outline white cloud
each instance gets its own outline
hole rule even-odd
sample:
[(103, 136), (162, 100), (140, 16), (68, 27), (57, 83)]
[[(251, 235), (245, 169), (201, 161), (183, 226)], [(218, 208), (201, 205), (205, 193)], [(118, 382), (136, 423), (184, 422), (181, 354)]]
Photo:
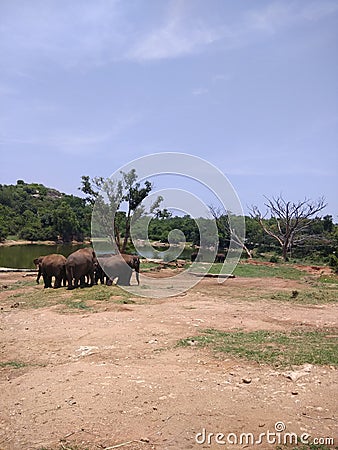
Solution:
[(137, 41), (127, 53), (127, 58), (138, 61), (157, 60), (175, 58), (201, 52), (216, 44), (218, 49), (231, 49), (252, 44), (258, 37), (279, 32), (284, 28), (298, 24), (302, 22), (319, 20), (328, 15), (333, 14), (338, 11), (338, 3), (333, 1), (313, 2), (299, 2), (289, 3), (282, 1), (268, 2), (266, 6), (252, 10), (244, 9), (238, 15), (236, 20), (228, 23), (225, 16), (221, 26), (218, 17), (213, 17), (217, 21), (217, 25), (202, 19), (194, 19), (190, 17), (195, 11), (193, 7), (188, 12), (174, 6), (167, 15), (162, 26), (157, 27), (147, 34), (139, 35)]
[(127, 55), (128, 58), (140, 61), (173, 58), (194, 53), (211, 44), (221, 37), (219, 31), (200, 26), (190, 30), (178, 17), (176, 20), (171, 20), (161, 28), (156, 29), (147, 35), (130, 50)]
[(287, 2), (280, 0), (273, 2), (266, 2), (263, 7), (257, 8), (254, 3), (237, 11), (229, 19), (225, 5), (221, 14), (216, 13), (203, 2), (199, 3), (172, 1), (165, 2), (155, 9), (152, 15), (145, 15), (142, 4), (115, 0), (75, 0), (71, 2), (60, 0), (55, 1), (37, 0), (33, 3), (18, 0), (14, 2), (0, 2), (0, 14), (2, 22), (0, 29), (0, 50), (5, 69), (8, 65), (18, 71), (28, 66), (35, 67), (37, 62), (52, 63), (68, 68), (79, 67), (95, 67), (123, 60), (141, 61), (170, 59), (203, 52), (212, 47), (223, 50), (249, 45), (258, 37), (278, 32), (284, 28), (308, 21), (317, 21), (338, 11), (338, 2), (329, 0)]
[(204, 88), (197, 88), (193, 90), (192, 93), (194, 96), (198, 96), (207, 94), (209, 91), (208, 89)]

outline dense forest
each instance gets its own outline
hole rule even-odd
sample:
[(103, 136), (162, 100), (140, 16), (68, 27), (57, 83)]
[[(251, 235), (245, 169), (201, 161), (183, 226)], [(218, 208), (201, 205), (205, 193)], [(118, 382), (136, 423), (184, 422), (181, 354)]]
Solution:
[[(68, 195), (36, 183), (28, 184), (19, 179), (16, 185), (0, 185), (0, 239), (17, 238), (31, 241), (44, 240), (51, 240), (69, 242), (74, 240), (81, 241), (90, 235), (92, 204), (85, 199), (72, 195)], [(297, 244), (292, 249), (292, 258), (306, 258), (328, 262), (337, 261), (338, 241), (338, 225), (333, 222), (332, 216), (310, 218)], [(199, 245), (199, 230), (195, 219), (187, 215), (182, 217), (172, 216), (170, 212), (158, 209), (151, 219), (148, 230), (150, 240), (167, 243), (168, 235), (172, 230), (178, 229), (184, 233), (186, 241), (195, 245)], [(248, 250), (256, 256), (262, 253), (270, 253), (275, 260), (281, 253), (280, 247), (274, 238), (265, 232), (258, 222), (252, 217), (246, 217), (246, 238), (245, 245)], [(219, 246), (221, 250), (226, 248), (230, 240), (229, 230), (225, 227), (218, 227), (219, 235)], [(266, 225), (272, 225), (273, 218), (264, 219)], [(199, 224), (203, 229), (203, 223), (211, 219), (200, 219)], [(120, 219), (123, 223), (125, 213), (120, 210)], [(171, 239), (175, 242), (175, 234), (171, 233)], [(139, 238), (148, 238), (140, 233)]]
[(54, 189), (48, 188), (40, 184), (28, 184), (21, 180), (18, 180), (16, 185), (0, 185), (0, 239), (4, 239), (10, 237), (17, 237), (21, 239), (32, 241), (43, 240), (60, 240), (67, 242), (74, 240), (82, 241), (85, 237), (90, 235), (91, 208), (87, 205), (84, 199), (71, 195), (61, 193)]

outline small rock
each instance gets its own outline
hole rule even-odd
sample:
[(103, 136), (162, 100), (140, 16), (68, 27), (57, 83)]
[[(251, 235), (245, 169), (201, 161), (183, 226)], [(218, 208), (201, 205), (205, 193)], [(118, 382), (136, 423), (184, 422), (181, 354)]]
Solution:
[(250, 384), (252, 381), (252, 379), (250, 378), (242, 378), (242, 382), (245, 384)]
[(291, 394), (294, 395), (298, 395), (298, 392), (296, 391), (292, 391)]

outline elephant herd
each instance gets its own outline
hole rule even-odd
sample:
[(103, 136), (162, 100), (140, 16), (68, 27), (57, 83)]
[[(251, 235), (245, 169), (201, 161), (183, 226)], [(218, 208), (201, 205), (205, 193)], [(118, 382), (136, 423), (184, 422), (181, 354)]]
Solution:
[(99, 280), (102, 284), (112, 285), (113, 280), (117, 278), (116, 284), (121, 285), (129, 285), (133, 270), (135, 270), (137, 283), (139, 283), (140, 258), (136, 255), (121, 254), (102, 257), (97, 257), (92, 248), (84, 248), (76, 251), (71, 254), (67, 258), (60, 254), (52, 254), (34, 259), (34, 263), (38, 269), (38, 273), (36, 281), (38, 285), (41, 275), (44, 281), (44, 287), (48, 288), (52, 287), (52, 278), (55, 277), (54, 288), (59, 288), (68, 285), (67, 289), (73, 289), (79, 286), (83, 287), (87, 284), (91, 286), (98, 283)]

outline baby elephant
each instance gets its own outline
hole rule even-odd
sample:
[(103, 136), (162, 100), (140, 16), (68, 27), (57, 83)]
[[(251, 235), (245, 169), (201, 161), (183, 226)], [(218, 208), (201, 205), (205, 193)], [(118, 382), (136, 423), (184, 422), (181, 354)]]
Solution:
[(57, 254), (49, 254), (51, 255), (44, 256), (34, 259), (34, 263), (38, 268), (38, 275), (36, 281), (39, 285), (39, 280), (42, 274), (44, 282), (44, 288), (48, 288), (52, 287), (52, 277), (55, 277), (54, 288), (60, 288), (62, 281), (64, 286), (66, 285), (66, 274), (65, 267), (66, 259), (63, 255)]

